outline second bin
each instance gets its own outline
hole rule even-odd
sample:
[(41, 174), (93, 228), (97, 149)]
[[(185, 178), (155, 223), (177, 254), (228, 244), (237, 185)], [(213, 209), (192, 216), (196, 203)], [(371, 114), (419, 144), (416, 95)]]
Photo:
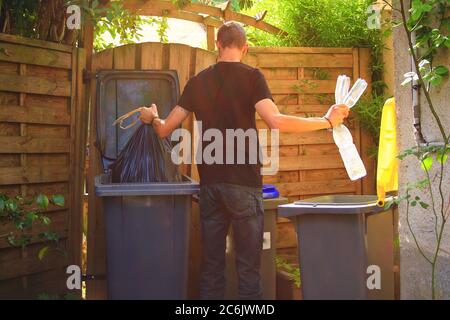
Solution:
[(308, 199), (285, 205), (279, 207), (279, 215), (291, 219), (296, 227), (298, 238), (300, 270), (303, 295), (304, 299), (394, 299), (394, 208), (384, 209), (377, 206), (377, 196), (365, 195), (334, 195)]

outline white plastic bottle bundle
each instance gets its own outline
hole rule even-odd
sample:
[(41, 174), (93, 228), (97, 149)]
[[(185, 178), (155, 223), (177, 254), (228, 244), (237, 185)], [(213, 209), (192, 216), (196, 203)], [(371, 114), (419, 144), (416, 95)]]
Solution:
[[(345, 125), (341, 124), (333, 128), (333, 137), (336, 145), (337, 145), (346, 170), (349, 176), (352, 181), (362, 178), (367, 174), (364, 164), (360, 157), (357, 149), (355, 145), (350, 131)], [(357, 80), (350, 91), (348, 91), (350, 86), (350, 78), (341, 74), (337, 80), (335, 94), (336, 104), (345, 104), (350, 108), (354, 106), (361, 96), (367, 87), (367, 82), (361, 78)]]

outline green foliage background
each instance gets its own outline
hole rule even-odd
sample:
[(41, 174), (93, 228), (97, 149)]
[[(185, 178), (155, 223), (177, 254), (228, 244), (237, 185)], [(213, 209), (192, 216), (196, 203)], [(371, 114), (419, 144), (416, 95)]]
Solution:
[(265, 20), (279, 27), (290, 34), (286, 39), (260, 31), (250, 30), (253, 44), (258, 45), (310, 46), (317, 47), (342, 47), (371, 46), (376, 42), (379, 34), (378, 30), (371, 30), (367, 27), (368, 7), (374, 2), (370, 0), (255, 0), (254, 5), (249, 9), (244, 10), (249, 16), (265, 10), (269, 10)]

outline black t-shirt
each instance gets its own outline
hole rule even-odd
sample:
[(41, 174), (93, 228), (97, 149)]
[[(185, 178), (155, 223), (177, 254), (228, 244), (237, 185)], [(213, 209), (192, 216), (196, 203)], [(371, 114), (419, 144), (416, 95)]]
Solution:
[[(179, 106), (195, 114), (197, 121), (201, 121), (203, 135), (209, 129), (218, 129), (223, 136), (223, 156), (215, 152), (208, 152), (216, 158), (216, 163), (207, 164), (202, 156), (202, 163), (198, 165), (201, 184), (224, 183), (229, 183), (257, 187), (262, 186), (262, 178), (260, 172), (261, 164), (255, 117), (255, 104), (264, 99), (273, 99), (262, 71), (239, 62), (220, 62), (201, 72), (189, 80), (178, 103)], [(231, 132), (238, 133), (237, 129), (248, 134), (245, 140), (245, 150), (238, 140), (232, 136)], [(212, 143), (221, 143), (214, 138), (209, 138), (213, 141), (203, 141), (199, 146), (199, 151), (203, 155), (206, 147)], [(254, 137), (256, 133), (256, 145), (249, 146), (250, 136)], [(234, 140), (234, 148), (229, 142)], [(245, 161), (241, 160), (243, 155), (245, 155)], [(234, 159), (230, 153), (234, 151)]]

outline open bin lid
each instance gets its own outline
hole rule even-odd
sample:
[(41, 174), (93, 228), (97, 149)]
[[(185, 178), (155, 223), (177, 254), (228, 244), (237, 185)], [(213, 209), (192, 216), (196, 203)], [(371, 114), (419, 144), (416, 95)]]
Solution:
[[(174, 106), (177, 104), (179, 96), (179, 82), (177, 72), (173, 70), (145, 70), (141, 71), (131, 70), (102, 70), (97, 73), (97, 97), (96, 118), (98, 147), (102, 157), (103, 168), (106, 170), (109, 166), (116, 158), (139, 126), (139, 124), (126, 130), (122, 130), (117, 126), (112, 125), (115, 120), (120, 116), (140, 106), (148, 106), (154, 103), (158, 106), (158, 110), (159, 114), (162, 118), (166, 118)], [(125, 122), (130, 123), (136, 120), (130, 118)]]
[(279, 206), (279, 215), (285, 217), (291, 217), (304, 214), (363, 214), (376, 213), (384, 211), (384, 208), (378, 206), (377, 201), (378, 199), (376, 195), (328, 195), (302, 200), (291, 204)]

